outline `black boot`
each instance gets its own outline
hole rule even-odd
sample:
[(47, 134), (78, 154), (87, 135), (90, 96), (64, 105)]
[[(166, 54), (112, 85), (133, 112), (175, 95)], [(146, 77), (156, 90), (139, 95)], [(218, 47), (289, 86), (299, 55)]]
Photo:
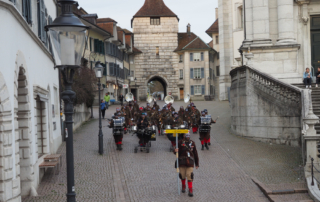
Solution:
[(119, 145), (117, 143), (116, 147), (117, 146), (116, 150), (119, 150)]
[(204, 146), (203, 144), (201, 150), (204, 150)]
[(122, 145), (120, 143), (119, 147), (119, 151), (123, 150), (122, 149)]
[(189, 188), (189, 192), (188, 195), (189, 197), (193, 197), (193, 188)]
[(209, 142), (208, 144), (210, 147), (211, 143), (211, 142)]
[(208, 151), (209, 149), (209, 148), (206, 142), (205, 145), (205, 146)]

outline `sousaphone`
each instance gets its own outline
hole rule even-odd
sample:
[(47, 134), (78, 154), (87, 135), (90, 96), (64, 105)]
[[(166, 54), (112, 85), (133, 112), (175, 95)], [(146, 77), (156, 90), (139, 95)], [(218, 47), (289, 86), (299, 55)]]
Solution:
[(171, 95), (167, 95), (164, 100), (166, 104), (170, 104), (169, 103), (173, 104), (174, 100), (174, 97)]
[(125, 98), (127, 102), (133, 101), (134, 99), (134, 97), (132, 93), (130, 92), (126, 94)]
[(191, 98), (189, 93), (187, 93), (184, 98), (184, 102), (187, 103), (190, 101), (190, 97)]

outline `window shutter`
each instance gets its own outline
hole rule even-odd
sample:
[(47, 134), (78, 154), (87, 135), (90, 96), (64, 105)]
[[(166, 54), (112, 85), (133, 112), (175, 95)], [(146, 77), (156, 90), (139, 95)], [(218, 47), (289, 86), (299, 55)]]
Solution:
[(191, 86), (191, 95), (194, 95), (194, 86)]
[(205, 85), (202, 85), (202, 95), (205, 95)]
[[(52, 45), (51, 41), (52, 40), (48, 39), (49, 43), (49, 50), (51, 54), (53, 54)], [(50, 16), (48, 16), (48, 23), (49, 25), (52, 24), (53, 20), (52, 22), (52, 17)]]
[(38, 37), (44, 42), (46, 42), (46, 34), (44, 30), (44, 26), (46, 25), (46, 11), (44, 3), (44, 0), (39, 0), (38, 3)]
[(89, 40), (90, 44), (90, 51), (92, 51), (92, 40), (91, 36)]
[(99, 40), (98, 39), (94, 39), (94, 52), (97, 53), (99, 52)]
[(108, 54), (110, 54), (109, 50), (110, 44), (108, 41), (106, 44), (106, 54), (110, 55)]
[(204, 61), (204, 54), (205, 53), (201, 52), (201, 61)]
[(204, 78), (204, 68), (201, 68), (201, 78)]
[(25, 19), (26, 21), (27, 19), (26, 20), (27, 7), (27, 0), (22, 0), (22, 14)]
[(190, 71), (190, 78), (193, 79), (194, 78), (193, 73), (193, 68), (191, 68)]
[(103, 64), (104, 70), (103, 75), (106, 76), (107, 76), (107, 71), (106, 64)]
[(43, 38), (43, 42), (44, 42), (47, 47), (48, 45), (47, 36), (47, 32), (45, 31), (45, 27), (47, 24), (47, 18), (46, 20), (47, 14), (47, 9), (46, 9), (44, 4), (43, 4), (45, 12), (43, 14), (42, 18), (43, 18), (42, 22), (43, 22), (41, 29), (42, 29)]
[(105, 54), (105, 42), (102, 41), (102, 54)]
[(190, 61), (193, 61), (193, 53), (190, 53)]
[(113, 63), (109, 63), (109, 74), (112, 75), (113, 75)]
[(28, 1), (27, 5), (28, 7), (28, 18), (27, 22), (30, 24), (32, 24), (32, 6), (31, 2), (33, 1), (29, 0)]

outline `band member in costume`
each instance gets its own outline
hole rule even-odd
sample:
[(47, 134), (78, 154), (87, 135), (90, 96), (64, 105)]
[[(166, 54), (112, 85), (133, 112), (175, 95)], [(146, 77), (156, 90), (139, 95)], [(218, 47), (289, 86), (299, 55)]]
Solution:
[(200, 119), (200, 113), (198, 109), (195, 108), (197, 107), (193, 104), (192, 106), (191, 104), (192, 109), (190, 114), (191, 118), (191, 121), (193, 133), (196, 133), (198, 130), (198, 126)]
[(186, 189), (186, 179), (187, 177), (189, 192), (188, 194), (191, 198), (193, 195), (193, 183), (194, 175), (193, 173), (194, 166), (195, 164), (197, 170), (199, 166), (199, 159), (197, 151), (195, 142), (190, 139), (190, 134), (188, 133), (189, 134), (185, 134), (183, 139), (179, 141), (177, 147), (174, 151), (175, 155), (178, 151), (179, 157), (178, 159), (179, 163), (179, 169), (180, 173), (179, 176), (181, 180), (182, 184), (182, 193), (185, 193)]
[[(205, 150), (204, 149), (205, 146), (207, 150), (209, 150), (208, 143), (210, 143), (210, 131), (206, 132), (200, 132), (199, 130), (200, 139), (202, 147), (201, 150)], [(206, 115), (204, 111), (201, 114), (202, 117), (205, 117)], [(211, 119), (211, 123), (216, 123), (216, 122)], [(199, 126), (201, 123), (202, 122), (199, 122)]]
[(138, 120), (137, 125), (138, 129), (137, 135), (139, 139), (139, 143), (141, 147), (142, 146), (144, 147), (146, 143), (144, 142), (147, 142), (143, 140), (143, 133), (139, 132), (139, 130), (140, 130), (143, 129), (144, 129), (149, 126), (149, 123), (146, 117), (147, 114), (146, 113), (142, 113), (140, 118)]

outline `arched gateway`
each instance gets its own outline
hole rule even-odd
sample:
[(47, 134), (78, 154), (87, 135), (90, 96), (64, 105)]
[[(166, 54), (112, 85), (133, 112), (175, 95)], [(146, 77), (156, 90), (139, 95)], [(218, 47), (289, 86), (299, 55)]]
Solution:
[(159, 76), (154, 76), (150, 78), (147, 83), (149, 93), (152, 94), (155, 92), (162, 92), (164, 95), (165, 97), (167, 94), (167, 81), (163, 78)]

